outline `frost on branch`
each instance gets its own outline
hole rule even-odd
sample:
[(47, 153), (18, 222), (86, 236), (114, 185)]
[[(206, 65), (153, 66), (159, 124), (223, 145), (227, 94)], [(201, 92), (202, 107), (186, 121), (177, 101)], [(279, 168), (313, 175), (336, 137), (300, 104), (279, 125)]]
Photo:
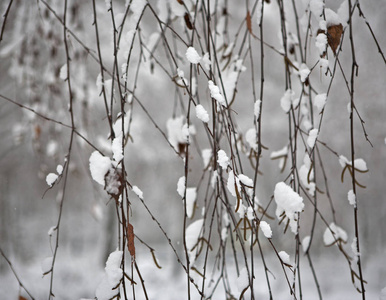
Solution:
[(293, 233), (297, 234), (297, 215), (302, 211), (304, 207), (303, 198), (297, 193), (289, 186), (283, 182), (280, 182), (276, 184), (274, 192), (274, 196), (276, 204), (277, 204), (276, 215), (279, 220), (281, 220), (287, 217), (289, 221), (289, 225)]

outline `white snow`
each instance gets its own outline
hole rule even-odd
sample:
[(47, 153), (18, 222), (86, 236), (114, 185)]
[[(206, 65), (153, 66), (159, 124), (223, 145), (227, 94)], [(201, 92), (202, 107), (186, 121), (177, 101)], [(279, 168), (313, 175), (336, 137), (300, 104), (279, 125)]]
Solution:
[(197, 189), (194, 187), (190, 187), (186, 189), (186, 211), (188, 218), (192, 218), (194, 210), (194, 208), (197, 196)]
[(318, 129), (316, 128), (310, 130), (309, 135), (307, 139), (307, 145), (311, 148), (313, 148), (315, 145), (316, 140), (318, 136)]
[(247, 176), (243, 174), (239, 174), (238, 177), (241, 183), (246, 186), (252, 188), (254, 186), (253, 181), (252, 179)]
[(202, 152), (202, 156), (204, 167), (204, 169), (208, 167), (209, 164), (212, 157), (212, 149), (208, 148), (209, 149), (203, 149)]
[(327, 42), (327, 35), (323, 33), (319, 33), (316, 37), (315, 46), (318, 48), (319, 52), (320, 57), (321, 56), (326, 52)]
[(356, 207), (356, 196), (353, 191), (354, 190), (349, 190), (348, 195), (348, 200), (351, 205), (355, 207)]
[(271, 238), (272, 236), (272, 231), (270, 225), (265, 221), (260, 221), (260, 225), (259, 225), (261, 230), (262, 230), (263, 233), (266, 238)]
[(295, 97), (295, 92), (290, 89), (288, 89), (282, 97), (280, 101), (281, 107), (287, 114), (291, 108), (291, 106), (294, 100), (295, 100), (294, 95)]
[(56, 232), (57, 227), (56, 226), (52, 226), (52, 228), (51, 226), (47, 233), (49, 235), (47, 236), (52, 236), (54, 232), (55, 230)]
[(115, 162), (119, 162), (124, 158), (123, 153), (122, 136), (121, 136), (114, 138), (112, 143), (111, 145), (111, 149), (113, 153), (113, 158)]
[(196, 111), (196, 114), (197, 118), (201, 120), (202, 122), (207, 123), (209, 122), (209, 115), (207, 111), (205, 109), (201, 104), (199, 104), (195, 107)]
[(63, 166), (59, 164), (59, 166), (58, 164), (56, 170), (58, 174), (58, 175), (62, 175), (63, 171)]
[(342, 23), (342, 22), (340, 18), (337, 13), (328, 8), (326, 8), (325, 11), (325, 16), (327, 24), (327, 27), (335, 25), (338, 25)]
[(248, 271), (246, 267), (243, 267), (240, 272), (239, 276), (236, 280), (236, 282), (238, 289), (240, 293), (249, 286), (249, 278)]
[(303, 252), (306, 252), (308, 250), (310, 243), (311, 240), (310, 236), (307, 236), (303, 238), (302, 242), (302, 246)]
[(186, 87), (184, 86), (189, 86), (189, 81), (184, 77), (184, 73), (182, 69), (177, 68), (177, 77), (178, 77), (176, 81), (176, 82), (179, 86)]
[(143, 199), (143, 193), (135, 184), (132, 188), (132, 191), (141, 199)]
[(218, 153), (218, 157), (217, 161), (220, 166), (221, 166), (223, 170), (226, 170), (229, 164), (229, 159), (224, 150), (219, 150)]
[(184, 127), (184, 122), (185, 118), (184, 116), (180, 116), (180, 117), (168, 119), (166, 124), (168, 135), (168, 139), (170, 143), (174, 148), (177, 151), (179, 151), (179, 144), (184, 144), (188, 143), (189, 135), (189, 130), (186, 130), (187, 126)]
[(257, 133), (255, 128), (253, 127), (249, 129), (248, 129), (246, 133), (245, 132), (245, 137), (246, 141), (253, 150), (257, 151), (258, 147), (257, 140)]
[(283, 263), (287, 264), (291, 264), (290, 262), (290, 258), (289, 254), (288, 254), (284, 251), (280, 251), (278, 254), (279, 256), (283, 262)]
[(302, 211), (304, 207), (303, 198), (297, 193), (289, 186), (283, 182), (278, 182), (275, 187), (274, 194), (275, 201), (277, 205), (276, 214), (277, 218), (280, 219), (283, 212), (284, 212), (286, 216), (289, 220), (289, 225), (293, 233), (297, 234), (297, 215)]
[(312, 169), (310, 173), (311, 165), (311, 161), (308, 155), (309, 154), (305, 154), (303, 161), (303, 165), (300, 167), (299, 172), (299, 177), (302, 183), (307, 190), (312, 197), (315, 193), (316, 184), (313, 182), (314, 178), (314, 172)]
[(106, 174), (109, 170), (111, 166), (111, 162), (110, 158), (104, 156), (97, 151), (94, 151), (91, 155), (89, 159), (89, 165), (92, 178), (98, 183), (103, 186), (105, 185), (105, 181), (104, 179)]
[(179, 195), (183, 198), (185, 193), (185, 176), (183, 176), (179, 178), (177, 185), (177, 191)]
[(316, 107), (319, 113), (321, 113), (323, 110), (325, 106), (327, 99), (327, 94), (325, 93), (320, 94), (316, 95), (314, 100), (314, 104)]
[(351, 249), (354, 256), (354, 261), (356, 262), (358, 259), (360, 255), (360, 252), (358, 251), (357, 244), (357, 239), (358, 238), (354, 237), (352, 242), (351, 245)]
[(186, 241), (186, 246), (188, 251), (190, 263), (193, 264), (195, 260), (195, 252), (193, 248), (194, 248), (198, 241), (198, 240), (202, 234), (202, 229), (204, 221), (204, 219), (200, 219), (190, 224), (186, 229), (185, 235)]
[(249, 221), (251, 221), (255, 218), (254, 211), (254, 210), (250, 205), (247, 209), (247, 217)]
[(340, 155), (339, 158), (339, 162), (343, 169), (346, 165), (351, 165), (346, 157), (342, 155)]
[(188, 47), (185, 54), (189, 62), (193, 64), (197, 64), (199, 63), (201, 59), (200, 55), (199, 55), (194, 47)]
[(53, 260), (53, 257), (47, 257), (43, 259), (41, 263), (41, 268), (43, 275), (47, 274), (47, 273), (51, 272)]
[(202, 58), (202, 62), (204, 66), (205, 69), (208, 70), (209, 70), (212, 64), (211, 60), (209, 58), (209, 54), (207, 51)]
[(344, 242), (347, 242), (348, 236), (347, 238), (347, 233), (341, 228), (336, 225), (332, 222), (329, 226), (329, 228), (326, 228), (326, 229), (323, 236), (324, 245), (329, 246), (335, 243), (335, 241), (340, 239), (341, 240)]
[(324, 4), (323, 0), (311, 0), (310, 3), (310, 9), (312, 13), (313, 13), (315, 17), (319, 18), (322, 14), (323, 12)]
[(214, 170), (212, 175), (211, 182), (211, 187), (214, 188), (215, 188), (216, 184), (218, 180), (219, 175), (218, 174), (217, 170)]
[(228, 229), (227, 227), (223, 227), (221, 231), (221, 240), (225, 242), (227, 240), (228, 234)]
[(349, 13), (348, 0), (344, 0), (341, 4), (337, 11), (337, 14), (342, 23), (343, 26), (345, 27), (347, 24), (349, 20)]
[(260, 115), (260, 109), (262, 101), (259, 99), (255, 101), (254, 106), (254, 114), (256, 119), (258, 119)]
[(67, 64), (65, 64), (61, 67), (60, 72), (60, 76), (59, 74), (60, 79), (65, 80), (67, 79)]
[(213, 98), (220, 104), (225, 107), (226, 107), (226, 103), (224, 98), (222, 94), (221, 94), (219, 89), (217, 85), (215, 85), (213, 81), (209, 80), (208, 83), (209, 88), (212, 99)]
[(232, 196), (236, 197), (236, 196), (235, 183), (237, 187), (239, 192), (240, 192), (240, 186), (239, 179), (235, 176), (233, 171), (231, 170), (230, 169), (227, 182), (227, 186), (228, 190), (232, 195)]
[(354, 168), (357, 170), (365, 172), (368, 171), (367, 165), (365, 161), (363, 159), (359, 158), (360, 159), (355, 159), (354, 162)]
[(120, 267), (122, 259), (123, 252), (116, 250), (110, 254), (107, 260), (105, 270), (105, 275), (100, 283), (97, 288), (96, 293), (96, 297), (100, 300), (107, 300), (112, 298), (119, 292), (116, 288), (120, 282), (123, 276), (123, 271)]
[(272, 151), (270, 155), (270, 159), (275, 159), (283, 156), (287, 156), (288, 152), (288, 147), (286, 146), (281, 149), (277, 151)]
[(46, 177), (46, 182), (48, 185), (48, 186), (52, 187), (54, 183), (55, 183), (58, 178), (58, 175), (54, 173), (49, 173)]
[(310, 73), (310, 69), (308, 68), (306, 64), (302, 63), (299, 69), (299, 73), (300, 77), (302, 83), (304, 83), (308, 77)]

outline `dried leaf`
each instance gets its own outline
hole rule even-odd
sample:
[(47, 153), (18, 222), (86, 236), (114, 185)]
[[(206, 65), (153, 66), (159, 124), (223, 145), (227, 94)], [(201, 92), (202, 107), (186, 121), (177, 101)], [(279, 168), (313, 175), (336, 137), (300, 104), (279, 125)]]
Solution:
[(252, 30), (252, 26), (251, 17), (249, 10), (247, 11), (246, 22), (247, 28), (251, 35), (255, 38), (257, 37), (253, 34)]
[(184, 4), (183, 0), (177, 0), (179, 4), (184, 5)]
[(190, 20), (190, 15), (187, 13), (185, 13), (184, 17), (185, 23), (188, 29), (192, 30), (193, 28), (193, 26)]
[(328, 43), (332, 50), (335, 56), (336, 54), (336, 50), (340, 43), (341, 36), (343, 32), (343, 28), (342, 24), (337, 24), (339, 25), (333, 25), (328, 27), (327, 31), (328, 31), (327, 35), (328, 41)]
[(26, 300), (28, 299), (24, 297), (20, 295), (19, 295), (19, 300)]
[(131, 225), (128, 221), (127, 230), (127, 234), (128, 250), (133, 260), (134, 258), (135, 260), (135, 252), (134, 237), (135, 237), (133, 228), (132, 223)]

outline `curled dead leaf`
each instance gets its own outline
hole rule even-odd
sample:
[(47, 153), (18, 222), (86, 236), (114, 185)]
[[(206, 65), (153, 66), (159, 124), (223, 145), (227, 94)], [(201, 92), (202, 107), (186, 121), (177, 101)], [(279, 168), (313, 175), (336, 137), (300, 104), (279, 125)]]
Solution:
[(340, 43), (341, 36), (343, 32), (343, 28), (342, 24), (337, 24), (339, 25), (333, 25), (328, 27), (327, 29), (327, 33), (328, 43), (332, 50), (335, 56), (336, 54), (336, 50)]
[(134, 239), (135, 235), (134, 234), (133, 225), (128, 222), (127, 229), (127, 234), (128, 250), (133, 260), (134, 258), (135, 260), (135, 250)]

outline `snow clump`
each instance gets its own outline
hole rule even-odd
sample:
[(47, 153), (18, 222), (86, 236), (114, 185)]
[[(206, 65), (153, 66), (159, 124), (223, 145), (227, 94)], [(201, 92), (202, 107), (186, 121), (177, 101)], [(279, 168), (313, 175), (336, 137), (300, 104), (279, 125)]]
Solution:
[(263, 233), (266, 238), (271, 238), (272, 236), (272, 231), (270, 225), (265, 221), (261, 221), (259, 226)]
[(207, 111), (205, 109), (201, 104), (199, 104), (195, 107), (196, 111), (196, 114), (197, 118), (201, 120), (202, 122), (207, 123), (209, 122), (209, 115)]
[(189, 62), (193, 64), (197, 64), (199, 63), (201, 59), (200, 55), (199, 55), (194, 47), (188, 47), (188, 48), (185, 54)]
[(276, 214), (277, 218), (280, 219), (282, 218), (282, 214), (285, 213), (286, 217), (288, 217), (289, 221), (289, 225), (293, 233), (297, 234), (297, 214), (301, 212), (304, 207), (303, 198), (297, 193), (289, 186), (283, 182), (278, 182), (275, 187), (274, 194), (275, 201), (277, 205)]

